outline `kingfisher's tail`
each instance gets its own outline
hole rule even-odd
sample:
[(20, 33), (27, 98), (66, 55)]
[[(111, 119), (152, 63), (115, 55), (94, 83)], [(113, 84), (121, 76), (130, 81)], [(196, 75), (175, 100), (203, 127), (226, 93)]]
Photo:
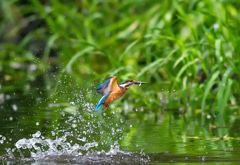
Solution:
[(95, 111), (98, 111), (102, 106), (104, 104), (106, 99), (108, 95), (104, 95), (99, 101), (95, 109)]

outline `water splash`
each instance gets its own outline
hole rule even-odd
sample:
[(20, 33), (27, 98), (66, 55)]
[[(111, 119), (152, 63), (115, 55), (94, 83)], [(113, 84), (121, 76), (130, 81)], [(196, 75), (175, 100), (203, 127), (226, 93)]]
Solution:
[[(130, 164), (135, 162), (140, 163), (148, 161), (150, 160), (141, 154), (123, 151), (120, 148), (121, 141), (129, 129), (128, 124), (123, 116), (118, 113), (109, 111), (102, 113), (93, 113), (95, 106), (90, 98), (83, 94), (81, 89), (76, 100), (68, 99), (70, 106), (65, 106), (64, 104), (55, 102), (54, 101), (47, 105), (47, 110), (42, 119), (41, 118), (33, 122), (34, 128), (34, 132), (29, 129), (27, 134), (21, 134), (22, 136), (14, 140), (18, 141), (13, 141), (3, 136), (0, 136), (0, 143), (4, 143), (4, 148), (6, 152), (6, 155), (1, 155), (0, 160), (41, 162), (66, 163), (117, 163), (122, 162), (126, 164)], [(19, 106), (13, 106), (13, 109), (18, 110)], [(55, 114), (49, 113), (51, 110), (55, 111)], [(46, 120), (47, 118), (47, 122), (41, 122)], [(23, 131), (26, 128), (22, 128)], [(14, 142), (14, 148), (12, 145)]]
[[(116, 163), (143, 163), (149, 161), (149, 157), (145, 155), (136, 153), (130, 152), (121, 151), (118, 141), (115, 141), (113, 145), (111, 145), (110, 150), (106, 152), (104, 151), (100, 151), (88, 152), (84, 155), (82, 151), (87, 151), (91, 148), (98, 147), (98, 142), (85, 143), (84, 145), (80, 145), (76, 143), (72, 145), (72, 144), (67, 141), (67, 136), (70, 136), (70, 134), (66, 134), (60, 138), (52, 139), (46, 138), (42, 136), (40, 131), (38, 131), (32, 135), (32, 138), (26, 139), (24, 138), (17, 141), (15, 145), (17, 150), (21, 156), (21, 160), (39, 161), (43, 162), (50, 161), (57, 163)], [(25, 157), (23, 153), (24, 149), (30, 152), (30, 157)], [(15, 158), (13, 154), (9, 148), (8, 153), (10, 158)], [(83, 140), (84, 142), (84, 137)]]
[[(86, 151), (93, 147), (98, 147), (98, 142), (86, 143), (82, 146), (78, 144), (71, 145), (71, 143), (67, 142), (67, 138), (68, 134), (66, 134), (62, 137), (54, 140), (53, 139), (45, 138), (42, 136), (40, 131), (39, 131), (32, 135), (32, 138), (27, 139), (25, 138), (18, 140), (15, 144), (16, 149), (21, 152), (21, 150), (27, 150), (31, 151), (31, 157), (34, 158), (41, 158), (45, 156), (50, 156), (50, 155), (54, 156), (59, 155), (67, 155), (76, 156), (83, 155), (81, 151)], [(105, 153), (108, 155), (114, 155), (118, 152), (120, 151), (118, 143), (116, 142), (111, 147), (110, 151)], [(84, 140), (85, 139), (81, 140), (84, 141)]]
[(54, 139), (45, 138), (44, 136), (41, 136), (41, 132), (39, 131), (32, 135), (32, 138), (28, 139), (23, 138), (23, 139), (18, 140), (15, 145), (21, 156), (24, 158), (24, 153), (23, 155), (22, 150), (29, 150), (32, 158), (36, 160), (44, 158), (48, 156), (58, 156), (65, 155), (74, 156), (78, 156), (83, 155), (81, 151), (86, 151), (90, 149), (90, 148), (97, 147), (98, 143), (97, 142), (87, 143), (86, 143), (82, 146), (76, 143), (72, 145), (71, 143), (67, 141), (67, 137), (71, 135), (72, 134), (66, 133), (62, 137)]
[(0, 144), (3, 144), (6, 139), (6, 137), (2, 135), (0, 135)]

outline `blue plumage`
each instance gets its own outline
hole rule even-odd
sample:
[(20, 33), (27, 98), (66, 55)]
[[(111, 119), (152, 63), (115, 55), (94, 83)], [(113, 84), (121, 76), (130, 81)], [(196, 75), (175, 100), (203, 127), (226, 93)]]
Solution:
[(95, 107), (95, 111), (98, 111), (104, 103), (108, 96), (109, 95), (104, 95), (99, 101), (96, 108)]
[(102, 84), (97, 87), (97, 92), (102, 94), (103, 95), (107, 94), (109, 91), (106, 91), (106, 87), (107, 88), (110, 81), (112, 77), (109, 77), (109, 78), (102, 83)]

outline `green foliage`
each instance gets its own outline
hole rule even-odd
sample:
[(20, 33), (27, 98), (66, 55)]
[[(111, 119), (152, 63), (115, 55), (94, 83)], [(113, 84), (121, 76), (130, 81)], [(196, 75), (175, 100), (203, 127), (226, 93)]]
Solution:
[[(239, 1), (206, 1), (180, 1), (176, 0), (148, 1), (139, 0), (121, 1), (107, 1), (93, 0), (71, 1), (52, 0), (48, 2), (35, 0), (31, 1), (20, 1), (11, 0), (0, 2), (2, 9), (0, 30), (1, 38), (1, 68), (5, 75), (12, 74), (2, 69), (7, 69), (11, 62), (36, 63), (39, 71), (49, 70), (57, 65), (57, 80), (49, 78), (47, 82), (57, 90), (58, 83), (65, 73), (71, 75), (75, 82), (79, 84), (84, 83), (87, 89), (97, 80), (101, 81), (111, 75), (117, 75), (121, 81), (128, 78), (149, 82), (149, 85), (137, 89), (133, 88), (131, 95), (127, 95), (130, 105), (132, 100), (136, 100), (134, 107), (147, 106), (149, 110), (154, 109), (158, 110), (165, 107), (174, 108), (181, 108), (206, 111), (213, 108), (222, 114), (229, 105), (239, 105), (239, 73), (240, 68), (239, 63), (240, 58), (239, 35), (240, 31), (238, 27), (240, 13), (238, 9), (240, 5)], [(5, 59), (9, 59), (9, 63), (4, 63)], [(165, 101), (161, 100), (160, 96), (164, 97)]]

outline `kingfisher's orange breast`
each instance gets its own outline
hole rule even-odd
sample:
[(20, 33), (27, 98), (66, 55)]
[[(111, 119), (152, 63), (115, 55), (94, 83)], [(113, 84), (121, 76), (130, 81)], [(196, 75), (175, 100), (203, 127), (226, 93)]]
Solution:
[(104, 104), (105, 105), (107, 105), (113, 102), (121, 97), (125, 92), (121, 91), (116, 91), (118, 92), (111, 92), (111, 93), (106, 100)]

